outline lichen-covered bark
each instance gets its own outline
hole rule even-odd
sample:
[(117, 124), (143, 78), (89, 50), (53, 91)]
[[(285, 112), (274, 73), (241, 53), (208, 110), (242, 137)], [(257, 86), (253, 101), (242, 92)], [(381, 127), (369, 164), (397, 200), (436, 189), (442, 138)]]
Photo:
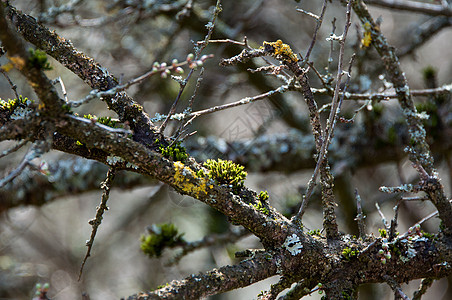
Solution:
[[(36, 19), (17, 10), (11, 6), (7, 6), (7, 13), (12, 22), (25, 39), (54, 58), (64, 66), (70, 70), (88, 84), (91, 88), (104, 91), (115, 87), (118, 83), (117, 79), (98, 63), (94, 60), (75, 48), (73, 44), (64, 38), (59, 36), (55, 31), (51, 31), (44, 26), (37, 23)], [(103, 97), (109, 108), (118, 114), (121, 121), (129, 124), (134, 133), (134, 140), (138, 141), (152, 148), (155, 148), (154, 142), (157, 138), (163, 143), (165, 143), (163, 136), (157, 132), (155, 127), (152, 123), (148, 114), (144, 111), (142, 106), (136, 102), (124, 92), (119, 92), (112, 96)]]
[(395, 53), (395, 49), (389, 45), (370, 14), (365, 3), (361, 0), (353, 0), (353, 9), (363, 24), (367, 22), (371, 25), (371, 30), (372, 44), (379, 54), (385, 66), (389, 78), (392, 83), (397, 94), (399, 103), (401, 107), (407, 123), (409, 135), (411, 140), (410, 144), (413, 149), (409, 151), (410, 159), (414, 164), (420, 164), (435, 183), (433, 188), (426, 190), (432, 203), (436, 206), (439, 212), (439, 216), (443, 223), (448, 234), (452, 234), (452, 207), (448, 199), (445, 194), (443, 186), (439, 182), (438, 175), (434, 165), (434, 160), (428, 144), (426, 140), (426, 132), (422, 120), (415, 107), (410, 91), (405, 74), (401, 68), (398, 58)]
[[(261, 240), (264, 249), (254, 252), (250, 258), (232, 266), (226, 266), (170, 283), (165, 287), (151, 292), (134, 295), (128, 299), (196, 299), (250, 285), (255, 282), (276, 275), (282, 276), (285, 286), (306, 281), (306, 287), (312, 288), (315, 283), (322, 283), (328, 298), (355, 297), (356, 288), (364, 283), (386, 282), (389, 275), (397, 283), (425, 277), (440, 278), (452, 274), (452, 241), (447, 232), (430, 235), (409, 234), (389, 240), (383, 237), (365, 236), (361, 239), (338, 233), (334, 210), (333, 178), (326, 157), (320, 167), (324, 201), (324, 225), (327, 230), (326, 238), (319, 233), (307, 234), (296, 220), (291, 221), (267, 203), (264, 211), (257, 209), (257, 204), (261, 203), (256, 192), (246, 187), (236, 187), (220, 184), (200, 171), (205, 169), (191, 156), (184, 162), (167, 159), (155, 150), (153, 144), (157, 134), (147, 115), (140, 106), (124, 93), (105, 99), (111, 109), (117, 112), (122, 121), (128, 121), (134, 132), (133, 138), (129, 138), (127, 132), (119, 131), (62, 111), (62, 102), (43, 72), (27, 65), (28, 55), (19, 34), (9, 26), (2, 3), (0, 7), (0, 38), (18, 67), (30, 81), (44, 107), (31, 107), (31, 112), (21, 120), (12, 120), (8, 114), (2, 114), (0, 140), (15, 139), (43, 140), (50, 135), (53, 148), (102, 162), (118, 169), (127, 168), (141, 174), (150, 176), (170, 186), (180, 193), (195, 198), (226, 215), (232, 224), (241, 225)], [(404, 76), (395, 57), (379, 32), (375, 31), (373, 35), (374, 42), (382, 55), (396, 87), (414, 145), (413, 159), (420, 163), (428, 175), (421, 184), (438, 209), (445, 226), (450, 229), (452, 220), (449, 203), (437, 178), (421, 122), (417, 117)], [(70, 43), (38, 23), (32, 18), (8, 6), (8, 17), (26, 39), (51, 55), (83, 79), (93, 88), (107, 90), (116, 85), (116, 80), (96, 62), (75, 49)], [(283, 44), (277, 42), (277, 55), (286, 55), (303, 89), (309, 108), (315, 140), (315, 150), (319, 152), (323, 144), (319, 113), (306, 77), (295, 63), (297, 59)], [(360, 1), (354, 1), (355, 9), (362, 20), (373, 22)], [(315, 151), (312, 142), (310, 153)]]

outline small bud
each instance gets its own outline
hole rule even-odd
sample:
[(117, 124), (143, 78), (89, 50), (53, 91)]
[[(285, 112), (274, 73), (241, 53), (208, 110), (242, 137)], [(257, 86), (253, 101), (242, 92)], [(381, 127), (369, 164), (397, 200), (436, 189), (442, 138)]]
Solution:
[(187, 61), (190, 62), (194, 59), (194, 55), (195, 54), (191, 53), (187, 55)]
[(166, 68), (167, 66), (168, 65), (164, 62), (163, 62), (160, 67), (162, 68)]
[(161, 78), (165, 79), (166, 77), (167, 79), (168, 75), (166, 72), (162, 72), (160, 76), (161, 76)]
[(390, 258), (391, 260), (391, 255), (388, 251), (388, 253), (386, 253), (385, 258), (389, 260)]
[(196, 65), (199, 66), (203, 66), (203, 61), (199, 60), (197, 62), (196, 60)]
[(152, 69), (153, 72), (157, 72), (158, 70), (158, 68), (154, 66)]
[(204, 55), (202, 56), (201, 56), (200, 60), (203, 62), (207, 60), (209, 56), (208, 55)]
[(381, 262), (383, 265), (386, 264), (386, 258), (382, 258), (381, 261)]
[(380, 256), (383, 256), (384, 252), (384, 250), (380, 249), (378, 253)]
[(158, 68), (160, 68), (160, 64), (158, 62), (154, 62), (153, 67)]
[(172, 62), (173, 67), (174, 65), (178, 64), (178, 60), (177, 59), (173, 59)]
[(175, 71), (175, 72), (179, 74), (183, 74), (184, 72), (183, 68), (181, 67), (177, 67)]
[(382, 249), (387, 250), (388, 250), (389, 247), (388, 244), (382, 244)]

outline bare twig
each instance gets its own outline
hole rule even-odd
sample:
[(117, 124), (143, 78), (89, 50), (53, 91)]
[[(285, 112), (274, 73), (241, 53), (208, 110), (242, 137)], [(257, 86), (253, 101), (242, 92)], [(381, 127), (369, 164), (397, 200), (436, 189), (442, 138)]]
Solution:
[(48, 147), (45, 146), (46, 141), (36, 141), (24, 157), (19, 165), (12, 171), (6, 176), (0, 180), (0, 188), (4, 187), (4, 186), (15, 178), (28, 166), (29, 166), (32, 160), (39, 157), (43, 154), (48, 151)]
[[(325, 189), (331, 189), (333, 185), (333, 178), (331, 174), (329, 174), (329, 167), (323, 165), (326, 164), (326, 153), (334, 131), (334, 127), (336, 123), (340, 109), (340, 105), (343, 101), (339, 101), (339, 91), (341, 83), (341, 79), (344, 74), (343, 71), (343, 63), (345, 47), (345, 42), (350, 24), (351, 6), (351, 1), (348, 2), (346, 14), (346, 22), (342, 36), (339, 41), (340, 45), (340, 49), (335, 91), (332, 100), (332, 107), (325, 131), (322, 135), (322, 142), (317, 150), (318, 150), (318, 155), (316, 167), (309, 183), (308, 188), (303, 198), (302, 204), (296, 218), (300, 219), (306, 208), (313, 189), (316, 178), (319, 171), (324, 174), (321, 175), (322, 179), (322, 187)], [(337, 231), (337, 226), (335, 219), (334, 206), (335, 206), (333, 192), (324, 194), (331, 194), (328, 201), (324, 195), (323, 199), (325, 220), (329, 220), (331, 222), (331, 226), (336, 228), (336, 229), (332, 231)]]
[[(78, 107), (89, 102), (91, 100), (107, 96), (113, 96), (120, 92), (125, 90), (134, 85), (142, 82), (146, 79), (152, 76), (164, 73), (164, 72), (169, 71), (175, 70), (180, 67), (191, 64), (186, 59), (185, 61), (178, 63), (166, 66), (159, 66), (159, 68), (153, 68), (152, 70), (145, 73), (137, 77), (132, 79), (125, 83), (114, 87), (110, 89), (105, 91), (101, 91), (96, 89), (91, 91), (89, 95), (88, 95), (82, 99), (75, 101), (69, 101), (68, 104), (72, 107)], [(205, 58), (212, 58), (210, 55)]]
[(78, 280), (80, 281), (83, 271), (83, 269), (87, 260), (90, 255), (98, 228), (102, 221), (104, 212), (108, 209), (107, 202), (109, 198), (110, 189), (116, 173), (115, 169), (111, 168), (107, 173), (106, 180), (102, 182), (101, 187), (103, 191), (100, 204), (97, 208), (96, 214), (95, 218), (89, 221), (89, 223), (92, 227), (91, 238), (87, 240), (86, 245), (88, 248), (79, 271), (79, 276)]
[(17, 144), (10, 148), (6, 150), (5, 150), (1, 153), (0, 154), (0, 158), (1, 158), (10, 154), (18, 150), (24, 146), (29, 140), (28, 139), (24, 139), (20, 141)]
[(383, 277), (394, 292), (396, 296), (396, 298), (400, 298), (404, 300), (410, 300), (410, 298), (404, 293), (400, 287), (400, 286), (393, 278), (388, 275), (383, 275)]
[[(428, 215), (420, 220), (414, 225), (410, 228), (415, 228), (421, 225), (425, 222), (437, 216), (438, 216), (438, 211), (437, 211)], [(409, 230), (403, 234), (399, 236), (398, 235), (398, 239), (402, 239), (410, 235), (410, 230)]]
[[(209, 29), (203, 41), (199, 42), (197, 47), (196, 47), (194, 60), (197, 61), (199, 58), (201, 53), (208, 44), (211, 36), (215, 27), (215, 23), (218, 16), (222, 9), (221, 6), (221, 1), (217, 0), (214, 13), (212, 19), (206, 26)], [(163, 134), (164, 131), (172, 115), (175, 113), (177, 105), (188, 82), (194, 72), (194, 68), (192, 68), (186, 78), (180, 83), (180, 87), (179, 92), (175, 100), (172, 105), (168, 114), (166, 118), (159, 128), (158, 132)]]
[[(344, 96), (344, 100), (363, 100), (382, 101), (386, 101), (392, 99), (397, 99), (398, 95), (395, 93), (366, 93), (362, 94), (345, 92), (341, 91), (339, 95)], [(424, 96), (426, 97), (431, 96), (444, 95), (448, 95), (452, 94), (452, 84), (448, 84), (437, 88), (426, 89), (412, 90), (410, 91), (413, 96)], [(313, 93), (316, 94), (323, 95), (327, 94), (331, 91), (325, 88), (319, 89), (313, 88)]]
[(451, 26), (452, 24), (452, 19), (447, 17), (439, 16), (441, 17), (430, 18), (423, 23), (413, 25), (411, 30), (408, 31), (409, 41), (404, 43), (405, 44), (398, 51), (398, 56), (401, 57), (413, 53), (417, 49), (424, 44), (429, 40), (437, 35), (441, 30)]
[(362, 238), (364, 238), (366, 234), (364, 218), (365, 219), (366, 217), (363, 212), (362, 207), (362, 201), (357, 189), (355, 189), (355, 197), (357, 205), (357, 215), (355, 219), (357, 222), (358, 223), (359, 235)]
[(283, 85), (278, 88), (262, 94), (251, 97), (247, 97), (237, 101), (230, 103), (222, 105), (216, 106), (203, 110), (193, 112), (188, 115), (188, 117), (196, 116), (196, 117), (207, 114), (234, 107), (251, 103), (256, 101), (265, 99), (270, 96), (277, 93), (283, 93), (289, 89), (288, 85)]
[(397, 204), (395, 206), (393, 210), (394, 210), (394, 216), (392, 220), (391, 218), (391, 224), (390, 224), (388, 241), (391, 242), (396, 236), (396, 229), (398, 225), (398, 216), (400, 204), (401, 201), (399, 200)]
[(16, 97), (16, 99), (19, 99), (19, 96), (17, 92), (17, 86), (12, 82), (7, 73), (3, 68), (0, 68), (0, 71), (7, 80)]
[(426, 278), (422, 280), (420, 286), (418, 290), (414, 292), (413, 299), (414, 300), (421, 300), (422, 295), (424, 295), (427, 291), (427, 289), (431, 287), (434, 281), (434, 279), (432, 278)]
[(67, 97), (67, 93), (64, 83), (61, 78), (62, 77), (57, 77), (56, 79), (51, 82), (54, 84), (56, 84), (58, 81), (59, 83), (63, 93), (63, 97), (64, 97), (66, 103), (68, 103), (69, 102)]
[(198, 241), (192, 242), (187, 242), (182, 245), (182, 252), (178, 254), (166, 265), (170, 266), (176, 264), (185, 256), (194, 251), (207, 247), (214, 245), (226, 244), (227, 243), (232, 243), (249, 234), (249, 231), (243, 228), (239, 230), (235, 231), (232, 230), (226, 233), (222, 234), (214, 234), (206, 236), (202, 239)]
[(388, 8), (401, 10), (401, 11), (422, 13), (430, 15), (439, 16), (443, 16), (452, 17), (452, 8), (447, 5), (447, 6), (423, 2), (407, 0), (366, 0), (365, 2), (372, 5)]
[(296, 10), (299, 11), (309, 15), (310, 16), (315, 18), (317, 22), (316, 26), (311, 43), (306, 53), (304, 60), (307, 62), (309, 61), (309, 58), (316, 41), (318, 30), (320, 29), (323, 20), (327, 5), (327, 0), (324, 0), (322, 7), (320, 16), (317, 16), (300, 9)]
[(388, 224), (386, 219), (383, 213), (380, 208), (379, 204), (377, 203), (375, 203), (375, 205), (379, 214), (381, 218), (382, 222), (386, 229), (389, 229), (389, 224)]

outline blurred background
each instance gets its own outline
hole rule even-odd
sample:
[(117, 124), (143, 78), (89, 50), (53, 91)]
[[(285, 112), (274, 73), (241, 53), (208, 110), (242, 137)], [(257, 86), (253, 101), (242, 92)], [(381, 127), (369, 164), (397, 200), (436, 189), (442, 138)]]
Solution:
[[(117, 173), (104, 218), (80, 281), (78, 275), (91, 231), (88, 221), (94, 217), (102, 192), (99, 187), (108, 169), (102, 164), (56, 151), (51, 151), (33, 162), (38, 166), (44, 163), (48, 168), (47, 175), (29, 168), (0, 191), (0, 299), (31, 299), (37, 283), (50, 283), (49, 297), (55, 299), (98, 299), (126, 297), (137, 292), (153, 289), (170, 281), (239, 261), (234, 255), (236, 251), (262, 247), (257, 238), (247, 235), (233, 243), (220, 244), (190, 253), (177, 264), (168, 265), (179, 249), (167, 249), (159, 260), (146, 257), (140, 250), (140, 238), (151, 224), (174, 223), (187, 241), (201, 240), (205, 235), (226, 233), (237, 230), (221, 215), (199, 201), (177, 194), (169, 187), (150, 178), (127, 172)], [(184, 61), (189, 53), (194, 53), (194, 42), (203, 40), (207, 32), (206, 24), (211, 20), (215, 1), (124, 1), (37, 1), (17, 0), (10, 3), (73, 43), (75, 47), (98, 62), (123, 83), (152, 69), (154, 62)], [(289, 217), (297, 211), (314, 166), (314, 143), (310, 130), (304, 100), (299, 91), (292, 91), (243, 106), (199, 117), (189, 126), (189, 132), (198, 131), (182, 143), (199, 162), (212, 158), (230, 159), (246, 166), (247, 174), (246, 186), (256, 191), (268, 190), (271, 204)], [(404, 121), (396, 100), (372, 101), (363, 99), (344, 102), (341, 116), (351, 119), (359, 108), (353, 123), (338, 123), (329, 158), (336, 181), (340, 231), (357, 235), (355, 189), (359, 191), (366, 216), (367, 233), (377, 234), (383, 223), (374, 205), (378, 202), (388, 221), (395, 215), (393, 209), (402, 195), (382, 194), (377, 188), (416, 182), (417, 176), (403, 150), (407, 140)], [(400, 55), (400, 60), (412, 90), (437, 87), (452, 83), (452, 32), (448, 18), (370, 6), (370, 11), (381, 23), (381, 30)], [(242, 41), (246, 37), (250, 47), (257, 48), (265, 41), (282, 40), (303, 56), (311, 43), (316, 24), (314, 19), (296, 10), (301, 8), (319, 15), (322, 1), (239, 1), (224, 1), (212, 38)], [(243, 47), (229, 43), (210, 43), (201, 54), (214, 54), (205, 63), (194, 72), (176, 110), (182, 113), (194, 94), (193, 111), (228, 103), (275, 89), (285, 83), (275, 76), (245, 71), (266, 65), (260, 59), (234, 67), (219, 67), (220, 60), (239, 54)], [(394, 92), (384, 76), (384, 68), (375, 50), (360, 46), (364, 29), (352, 13), (352, 25), (347, 38), (345, 63), (356, 52), (349, 91), (355, 93)], [(419, 106), (432, 116), (426, 124), (439, 173), (449, 196), (451, 184), (450, 95), (433, 97), (414, 97)], [(325, 40), (331, 34), (334, 22), (338, 36), (343, 32), (345, 9), (337, 0), (329, 4), (310, 59), (325, 80), (336, 77), (338, 45)], [(179, 83), (172, 79), (154, 76), (132, 87), (126, 92), (143, 106), (150, 117), (168, 112), (179, 91)], [(54, 60), (50, 59), (53, 70), (47, 72), (49, 79), (62, 78), (69, 100), (79, 100), (92, 90), (80, 79)], [(429, 202), (405, 201), (400, 205), (399, 232), (403, 233), (416, 222), (435, 210)], [(274, 277), (245, 288), (216, 296), (211, 299), (252, 299), (279, 279)], [(315, 192), (303, 221), (308, 230), (322, 229), (319, 191)], [(392, 299), (393, 293), (386, 284), (363, 286), (360, 291), (362, 299)], [(435, 282), (423, 299), (451, 299), (451, 277)], [(117, 118), (100, 99), (73, 110), (80, 115), (87, 114)], [(28, 150), (28, 146), (0, 160), (0, 170), (3, 177), (18, 165)], [(34, 100), (36, 96), (18, 71), (12, 70), (7, 74), (17, 87), (19, 94)], [(0, 79), (0, 98), (4, 100), (16, 96), (3, 75)], [(320, 108), (331, 101), (331, 95), (319, 92), (315, 96)], [(436, 233), (439, 222), (433, 219), (423, 224), (422, 230)], [(308, 74), (312, 88), (322, 89), (322, 83), (312, 70)], [(409, 296), (419, 287), (419, 279), (401, 287)], [(181, 123), (172, 121), (164, 133), (171, 136)], [(10, 148), (15, 142), (0, 142), (0, 151)], [(307, 298), (320, 299), (321, 295), (315, 293)], [(327, 107), (321, 115), (326, 119), (329, 113)], [(7, 64), (7, 58), (3, 55), (0, 64)], [(202, 79), (195, 93), (197, 78)]]

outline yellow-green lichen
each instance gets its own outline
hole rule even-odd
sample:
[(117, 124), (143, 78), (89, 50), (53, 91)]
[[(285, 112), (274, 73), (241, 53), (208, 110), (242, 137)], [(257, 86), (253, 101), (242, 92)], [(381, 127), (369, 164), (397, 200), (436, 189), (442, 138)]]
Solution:
[(253, 205), (254, 208), (259, 211), (266, 215), (269, 215), (270, 213), (269, 209), (263, 205), (262, 201), (257, 201), (257, 203)]
[(233, 161), (218, 159), (219, 160), (214, 160), (209, 159), (203, 164), (209, 170), (208, 177), (214, 180), (219, 184), (225, 184), (231, 187), (236, 191), (242, 187), (243, 187), (247, 174), (244, 170), (244, 166), (231, 162)]
[(5, 100), (2, 100), (0, 97), (0, 108), (3, 110), (13, 111), (15, 108), (22, 104), (23, 105), (28, 105), (32, 103), (33, 101), (28, 100), (28, 98), (24, 97), (21, 94), (17, 100), (17, 98)]
[(33, 48), (29, 48), (28, 50), (30, 54), (29, 61), (30, 66), (40, 69), (45, 70), (52, 70), (52, 68), (48, 60), (45, 52), (39, 49), (34, 50)]
[(179, 141), (169, 146), (166, 146), (159, 141), (159, 139), (158, 139), (154, 142), (159, 145), (158, 151), (166, 158), (171, 159), (174, 161), (180, 161), (184, 163), (188, 157), (185, 147), (181, 146), (181, 142)]
[[(207, 194), (207, 188), (212, 189), (214, 185), (210, 184), (210, 183), (208, 178), (204, 177), (200, 177), (190, 168), (186, 166), (180, 161), (175, 161), (174, 166), (176, 171), (174, 177), (175, 183), (177, 187), (187, 194), (192, 196), (199, 197), (202, 193)], [(192, 182), (198, 182), (196, 184)]]
[(365, 48), (370, 46), (370, 45), (372, 41), (371, 31), (372, 27), (370, 23), (368, 21), (363, 24), (364, 31), (365, 30), (363, 35), (363, 39), (361, 41), (361, 46)]
[(173, 247), (184, 242), (182, 236), (184, 235), (179, 233), (175, 225), (170, 223), (171, 224), (162, 224), (156, 225), (154, 224), (151, 228), (151, 232), (149, 235), (141, 237), (141, 250), (147, 255), (151, 257), (160, 257), (162, 253), (165, 248)]
[(286, 60), (290, 60), (294, 62), (298, 62), (298, 58), (297, 57), (293, 52), (289, 45), (285, 44), (280, 40), (275, 41), (277, 42), (268, 42), (264, 41), (262, 48), (266, 50), (267, 51), (271, 52), (272, 56), (276, 57), (277, 59)]

